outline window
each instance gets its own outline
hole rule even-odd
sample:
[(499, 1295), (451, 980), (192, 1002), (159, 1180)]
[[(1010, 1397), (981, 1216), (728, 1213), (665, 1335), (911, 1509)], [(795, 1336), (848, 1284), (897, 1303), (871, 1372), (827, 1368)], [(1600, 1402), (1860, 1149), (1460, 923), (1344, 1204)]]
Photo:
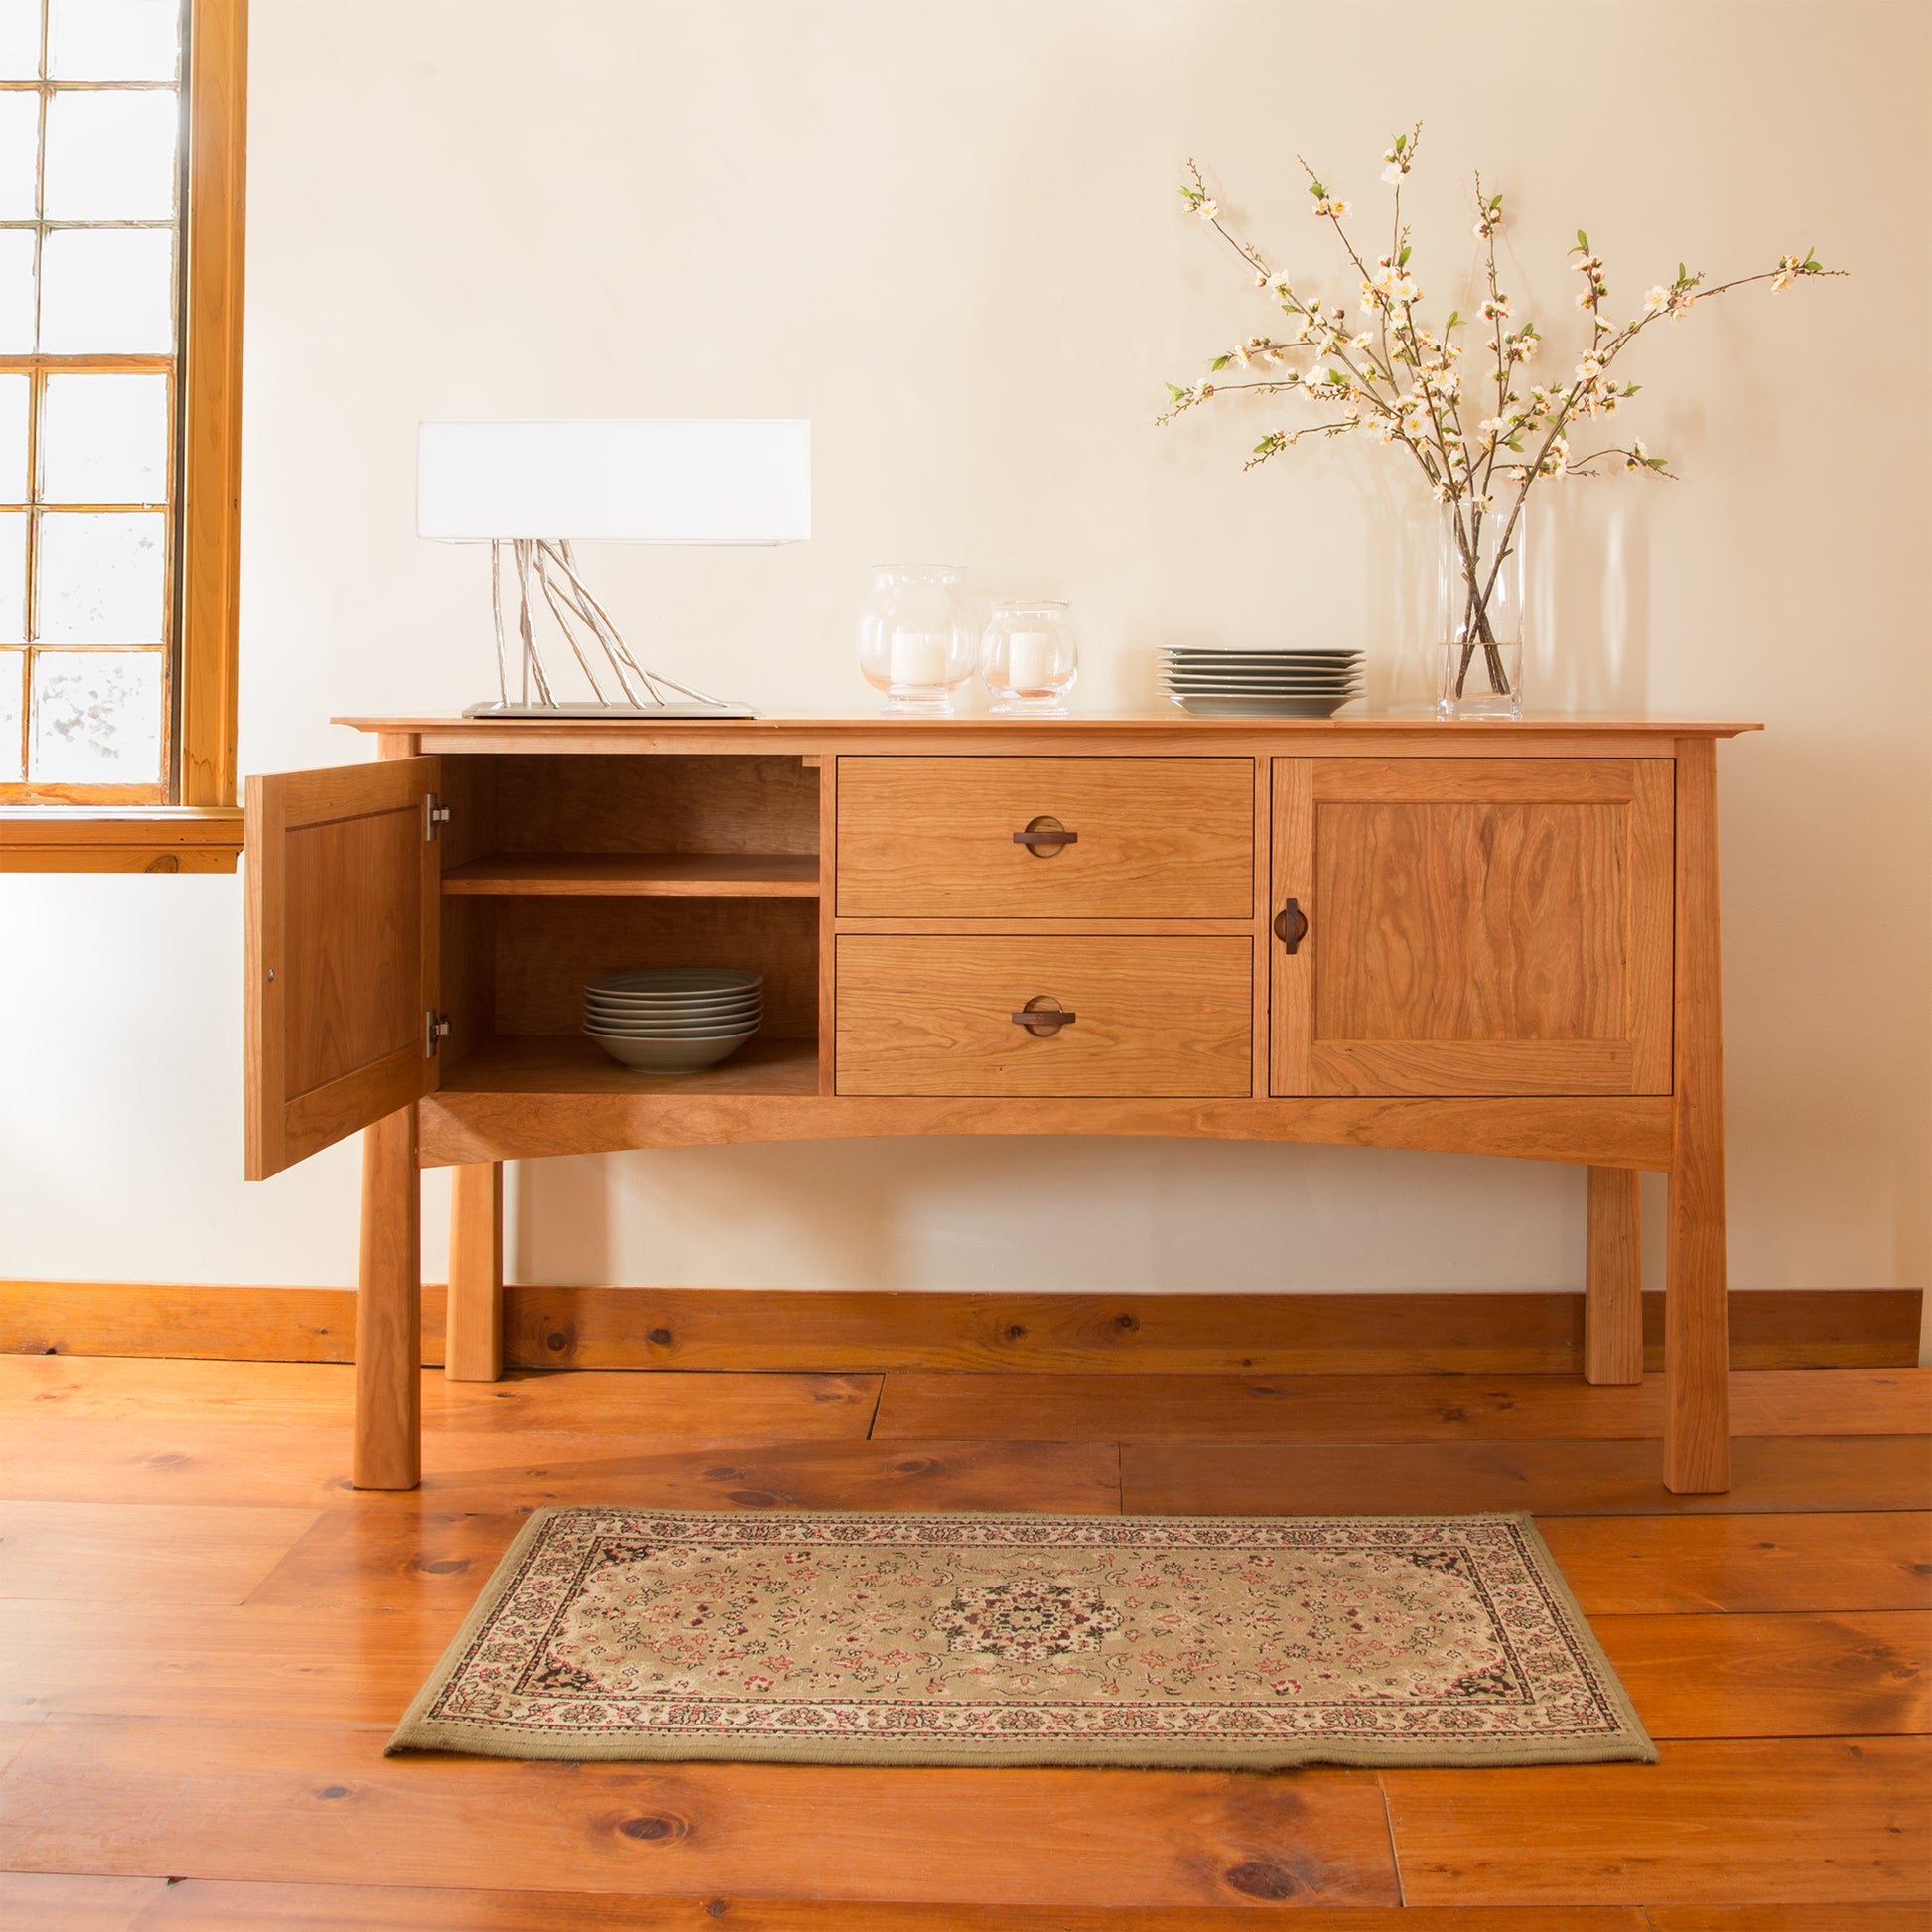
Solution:
[[(82, 818), (118, 819), (127, 843), (127, 808), (150, 809), (138, 843), (170, 842), (152, 808), (232, 813), (243, 0), (0, 0), (0, 805), (70, 807), (24, 836), (27, 813), (9, 812), (0, 841), (89, 840)], [(208, 827), (189, 841), (206, 858)]]

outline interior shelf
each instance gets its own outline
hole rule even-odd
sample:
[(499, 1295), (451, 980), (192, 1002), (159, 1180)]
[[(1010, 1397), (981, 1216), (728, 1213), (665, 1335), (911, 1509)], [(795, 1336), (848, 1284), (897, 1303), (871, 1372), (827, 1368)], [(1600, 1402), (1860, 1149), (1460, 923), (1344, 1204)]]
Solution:
[(694, 1094), (699, 1093), (810, 1095), (818, 1092), (818, 1052), (816, 1039), (755, 1037), (728, 1060), (716, 1066), (686, 1073), (658, 1074), (634, 1071), (611, 1059), (592, 1039), (578, 1035), (487, 1035), (443, 1071), (439, 1085), (442, 1092)]
[(604, 853), (500, 853), (465, 862), (443, 874), (442, 889), (447, 895), (521, 896), (767, 897), (816, 897), (819, 893), (819, 861), (813, 853), (677, 853), (655, 854)]

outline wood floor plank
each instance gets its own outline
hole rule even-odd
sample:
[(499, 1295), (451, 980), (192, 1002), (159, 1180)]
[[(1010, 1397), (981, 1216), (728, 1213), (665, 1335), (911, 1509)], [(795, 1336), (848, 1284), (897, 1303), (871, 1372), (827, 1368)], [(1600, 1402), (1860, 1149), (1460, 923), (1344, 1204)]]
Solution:
[(125, 1601), (238, 1603), (254, 1589), (320, 1517), (315, 1509), (14, 1500), (0, 1501), (0, 1597), (105, 1602)]
[(461, 1624), (463, 1608), (354, 1612), (275, 1607), (90, 1605), (0, 1602), (0, 1715), (167, 1720), (222, 1724), (299, 1723), (305, 1725), (364, 1725), (390, 1731)]
[(1656, 1765), (1549, 1766), (1464, 1772), (1402, 1769), (1381, 1774), (1409, 1904), (1860, 1902), (1932, 1898), (1924, 1823), (1932, 1800), (1932, 1743), (1915, 1738), (1684, 1742), (1664, 1745)]
[[(864, 1437), (873, 1415), (882, 1378), (875, 1374), (606, 1373), (516, 1370), (495, 1384), (452, 1382), (434, 1368), (421, 1378), (425, 1429), (488, 1433), (531, 1432), (687, 1436), (703, 1439)], [(257, 1363), (0, 1355), (0, 1410), (110, 1422), (151, 1422), (167, 1416), (204, 1420), (348, 1427), (353, 1413), (353, 1368), (312, 1363)]]
[[(1592, 1387), (1574, 1375), (1504, 1376), (1463, 1374), (1325, 1376), (896, 1373), (886, 1376), (874, 1437), (1223, 1443), (1271, 1442), (1377, 1442), (1659, 1438), (1664, 1426), (1664, 1389), (1661, 1374), (1627, 1387)], [(1738, 1436), (1932, 1434), (1932, 1368), (1824, 1370), (1769, 1369), (1732, 1373), (1732, 1430)]]
[(1653, 1905), (1646, 1914), (1652, 1932), (1925, 1932), (1928, 1915), (1923, 1903), (1810, 1903), (1798, 1905)]
[(1663, 1489), (1661, 1445), (1653, 1442), (1577, 1442), (1210, 1446), (1129, 1444), (1122, 1447), (1123, 1508), (1130, 1513), (1359, 1514), (1527, 1510), (1543, 1514), (1683, 1514), (1852, 1510), (1923, 1510), (1932, 1505), (1932, 1458), (1918, 1437), (1839, 1437), (1831, 1438), (1739, 1438), (1733, 1445), (1732, 1489), (1723, 1494), (1673, 1494)]
[(1372, 1773), (1318, 1770), (1282, 1778), (1209, 1772), (903, 1769), (737, 1764), (635, 1765), (381, 1755), (378, 1731), (48, 1720), (0, 1783), (0, 1864), (12, 1869), (325, 1883), (349, 1870), (382, 1884), (714, 1896), (725, 1894), (1070, 1907), (1242, 1905), (1268, 1901), (1395, 1906), (1399, 1896), (1381, 1793)]
[[(711, 1932), (721, 1924), (733, 1932), (1240, 1932), (1242, 1906), (1037, 1910), (964, 1905), (704, 1896), (652, 1898), (596, 1893), (517, 1892), (342, 1885), (284, 1885), (259, 1882), (95, 1878), (35, 1874), (0, 1874), (0, 1920), (13, 1932)], [(1650, 1932), (1641, 1913), (1628, 1908), (1483, 1910), (1314, 1907), (1297, 1911), (1295, 1932)]]
[(408, 1515), (366, 1511), (352, 1504), (320, 1513), (314, 1528), (291, 1548), (247, 1599), (252, 1606), (337, 1606), (357, 1612), (391, 1609), (466, 1610), (530, 1515), (529, 1508), (467, 1512), (419, 1511)]
[[(691, 1507), (967, 1508), (1086, 1511), (1118, 1509), (1118, 1456), (1113, 1445), (878, 1443), (855, 1439), (784, 1442), (731, 1440), (700, 1445), (635, 1437), (541, 1434), (514, 1436), (443, 1431), (425, 1434), (422, 1489), (356, 1499), (368, 1509), (467, 1511), (556, 1503), (642, 1502)], [(180, 1420), (155, 1424), (0, 1419), (0, 1494), (92, 1501), (221, 1502), (310, 1507), (339, 1503), (350, 1492), (348, 1432)]]
[(0, 1773), (3, 1773), (36, 1732), (44, 1719), (39, 1713), (15, 1719), (0, 1718)]
[(1932, 1731), (1932, 1612), (1887, 1612), (1612, 1616), (1592, 1618), (1592, 1625), (1653, 1738), (1726, 1738), (1925, 1734)]
[(1537, 1524), (1585, 1611), (1590, 1615), (1800, 1611), (1932, 1609), (1932, 1515), (1904, 1512), (1675, 1517), (1551, 1517)]

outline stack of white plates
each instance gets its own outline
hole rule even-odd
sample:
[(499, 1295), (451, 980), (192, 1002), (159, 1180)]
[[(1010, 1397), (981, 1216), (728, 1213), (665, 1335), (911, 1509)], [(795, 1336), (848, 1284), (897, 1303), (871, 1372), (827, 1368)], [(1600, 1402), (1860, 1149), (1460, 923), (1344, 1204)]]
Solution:
[(584, 989), (584, 1032), (621, 1063), (643, 1071), (680, 1072), (708, 1066), (727, 1058), (753, 1036), (761, 1021), (761, 975), (723, 968), (662, 968), (609, 974), (589, 982)]
[(1348, 649), (1271, 649), (1241, 650), (1177, 647), (1165, 651), (1164, 675), (1171, 700), (1193, 714), (1212, 717), (1275, 716), (1327, 717), (1361, 693), (1361, 651)]

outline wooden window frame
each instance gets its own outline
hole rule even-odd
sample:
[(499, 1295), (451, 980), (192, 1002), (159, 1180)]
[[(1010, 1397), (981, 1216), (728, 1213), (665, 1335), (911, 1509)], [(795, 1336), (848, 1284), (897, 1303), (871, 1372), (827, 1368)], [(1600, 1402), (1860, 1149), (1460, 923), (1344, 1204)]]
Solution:
[(247, 0), (183, 0), (188, 143), (183, 204), (184, 292), (178, 381), (177, 632), (173, 642), (173, 754), (168, 804), (27, 803), (0, 806), (0, 871), (233, 872), (243, 841), (237, 782), (239, 505)]

